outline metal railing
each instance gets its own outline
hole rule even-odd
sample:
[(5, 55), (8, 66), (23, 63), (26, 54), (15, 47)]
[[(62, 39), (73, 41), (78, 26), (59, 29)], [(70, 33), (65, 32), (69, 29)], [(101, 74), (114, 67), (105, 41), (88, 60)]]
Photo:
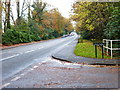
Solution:
[[(110, 49), (111, 60), (113, 57), (113, 50), (120, 50), (119, 46), (118, 48), (113, 48), (113, 42), (120, 42), (120, 40), (115, 40), (103, 39), (103, 43), (105, 43), (103, 47), (105, 51), (106, 48), (107, 55), (109, 55), (109, 51)], [(109, 44), (110, 44), (110, 45), (109, 46)]]

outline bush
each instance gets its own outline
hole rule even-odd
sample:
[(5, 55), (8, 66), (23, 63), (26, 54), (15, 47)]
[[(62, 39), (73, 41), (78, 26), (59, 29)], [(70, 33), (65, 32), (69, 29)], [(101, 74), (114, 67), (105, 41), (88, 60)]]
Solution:
[(29, 31), (23, 31), (11, 30), (7, 30), (2, 36), (2, 44), (7, 45), (9, 45), (21, 43), (25, 43), (35, 41), (41, 40), (41, 38), (36, 34)]
[(78, 43), (83, 43), (83, 38), (81, 36), (78, 40)]

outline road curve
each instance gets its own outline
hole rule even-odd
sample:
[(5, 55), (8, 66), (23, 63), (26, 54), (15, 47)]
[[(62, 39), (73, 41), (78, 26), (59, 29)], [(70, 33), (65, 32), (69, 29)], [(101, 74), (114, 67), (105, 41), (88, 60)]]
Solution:
[(50, 56), (60, 50), (65, 46), (72, 42), (73, 41), (78, 37), (76, 34), (75, 36), (71, 36), (64, 38), (62, 38), (51, 40), (46, 41), (38, 43), (22, 46), (17, 47), (5, 50), (2, 50), (2, 54), (1, 52), (2, 58), (0, 58), (0, 63), (2, 63), (2, 67), (0, 67), (0, 70), (2, 70), (2, 80), (4, 80), (12, 76), (22, 70), (33, 64), (37, 63), (39, 61), (40, 63), (40, 59), (42, 62), (42, 59), (39, 58), (43, 58), (49, 56)]

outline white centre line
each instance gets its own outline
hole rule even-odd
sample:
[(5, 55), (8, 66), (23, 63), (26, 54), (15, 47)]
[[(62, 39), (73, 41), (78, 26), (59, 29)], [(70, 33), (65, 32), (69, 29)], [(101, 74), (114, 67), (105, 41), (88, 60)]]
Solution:
[(12, 58), (20, 55), (21, 54), (18, 54), (8, 57), (1, 59), (0, 60), (1, 61)]
[[(20, 55), (25, 54), (23, 53), (18, 53), (20, 54), (16, 54), (12, 56), (1, 59), (0, 60), (1, 61), (12, 58)], [(26, 51), (25, 53), (29, 53), (34, 51), (36, 50), (29, 50), (31, 51)]]
[(34, 51), (36, 50), (29, 50), (31, 51), (27, 51), (24, 53), (29, 53)]
[(21, 76), (24, 76), (26, 74), (22, 73)]
[(22, 77), (16, 77), (11, 80), (11, 81), (15, 81), (21, 78)]

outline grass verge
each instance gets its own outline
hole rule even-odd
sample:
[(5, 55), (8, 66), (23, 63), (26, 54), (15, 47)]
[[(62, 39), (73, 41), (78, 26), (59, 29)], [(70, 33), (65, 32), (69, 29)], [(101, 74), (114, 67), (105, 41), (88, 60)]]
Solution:
[[(78, 43), (76, 46), (74, 51), (75, 55), (79, 56), (92, 58), (96, 58), (95, 55), (95, 48), (93, 44), (93, 42), (87, 40), (83, 40), (83, 43)], [(97, 57), (98, 59), (102, 59), (102, 54), (100, 53), (102, 53), (98, 48), (97, 50)], [(104, 55), (104, 59), (110, 59), (110, 56), (108, 56)], [(115, 59), (114, 57), (113, 59)]]

